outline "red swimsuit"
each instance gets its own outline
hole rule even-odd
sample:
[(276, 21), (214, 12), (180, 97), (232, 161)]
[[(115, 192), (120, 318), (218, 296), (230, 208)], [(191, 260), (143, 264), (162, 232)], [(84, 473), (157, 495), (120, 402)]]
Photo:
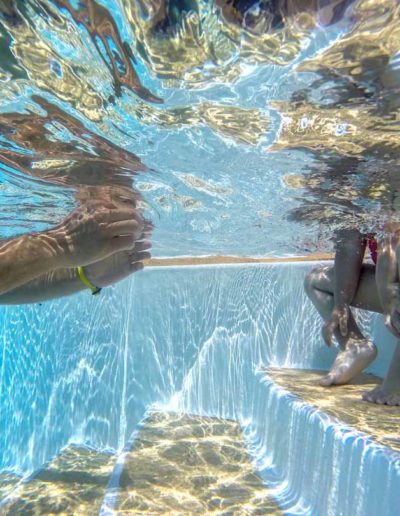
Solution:
[(378, 245), (378, 244), (374, 233), (369, 233), (366, 235), (368, 250), (369, 248), (370, 255), (373, 262), (376, 266), (377, 261)]

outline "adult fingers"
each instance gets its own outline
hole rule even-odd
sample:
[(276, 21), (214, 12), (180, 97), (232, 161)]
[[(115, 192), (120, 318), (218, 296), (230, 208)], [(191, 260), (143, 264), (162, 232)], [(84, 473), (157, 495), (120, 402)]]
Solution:
[(135, 244), (135, 251), (141, 251), (150, 249), (152, 246), (151, 242), (147, 240), (142, 240), (144, 241), (137, 241)]
[(127, 220), (136, 220), (137, 222), (141, 222), (143, 228), (144, 224), (143, 218), (141, 214), (138, 210), (126, 208), (116, 208), (113, 204), (114, 208), (99, 207), (97, 211), (95, 211), (95, 217), (98, 222), (111, 223)]
[(110, 254), (116, 253), (120, 251), (129, 250), (134, 246), (135, 242), (135, 236), (133, 234), (129, 234), (125, 235), (119, 235), (110, 240), (111, 246)]
[(134, 263), (134, 262), (143, 260), (148, 259), (151, 257), (151, 253), (145, 248), (138, 250), (136, 242), (135, 245), (133, 249), (128, 251), (128, 256), (130, 263)]
[(134, 263), (140, 261), (146, 260), (151, 258), (151, 252), (141, 251), (132, 256), (132, 262), (130, 263)]
[(144, 264), (141, 262), (136, 262), (132, 264), (131, 263), (130, 271), (133, 273), (143, 269), (144, 268)]
[(140, 235), (142, 231), (142, 226), (135, 220), (122, 220), (124, 221), (115, 222), (108, 225), (106, 231), (109, 237), (116, 237), (122, 235), (133, 235), (136, 240)]
[(129, 257), (133, 259), (135, 258), (137, 254), (142, 252), (143, 251), (147, 251), (152, 248), (151, 247), (151, 243), (148, 241), (141, 241), (135, 240), (133, 247), (128, 251)]

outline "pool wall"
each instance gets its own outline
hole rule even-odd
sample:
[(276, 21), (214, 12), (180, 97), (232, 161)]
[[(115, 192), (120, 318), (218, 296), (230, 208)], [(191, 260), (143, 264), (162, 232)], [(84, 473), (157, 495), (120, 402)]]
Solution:
[[(179, 406), (195, 412), (239, 419), (245, 424), (255, 417), (254, 390), (255, 372), (263, 365), (306, 368), (328, 368), (335, 351), (324, 347), (320, 337), (320, 320), (302, 291), (305, 273), (316, 263), (284, 264), (267, 264), (149, 268), (93, 298), (88, 292), (40, 305), (0, 307), (0, 404), (2, 416), (0, 423), (0, 467), (27, 473), (40, 466), (69, 442), (86, 442), (98, 447), (121, 449), (150, 405)], [(380, 347), (380, 356), (371, 369), (381, 375), (386, 369), (393, 343), (378, 317), (363, 314), (363, 324), (370, 328)]]

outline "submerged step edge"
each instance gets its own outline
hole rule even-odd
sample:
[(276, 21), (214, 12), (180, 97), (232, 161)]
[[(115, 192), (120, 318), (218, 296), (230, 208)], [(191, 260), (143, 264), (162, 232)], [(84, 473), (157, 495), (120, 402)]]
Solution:
[(290, 387), (295, 385), (295, 379), (281, 387), (278, 377), (282, 370), (262, 369), (258, 374), (260, 380), (253, 406), (245, 427), (247, 443), (262, 477), (267, 480), (272, 471), (277, 481), (273, 495), (286, 514), (323, 514), (327, 516), (342, 514), (357, 516), (392, 516), (400, 506), (400, 453), (377, 441), (373, 437), (324, 411), (290, 391)]

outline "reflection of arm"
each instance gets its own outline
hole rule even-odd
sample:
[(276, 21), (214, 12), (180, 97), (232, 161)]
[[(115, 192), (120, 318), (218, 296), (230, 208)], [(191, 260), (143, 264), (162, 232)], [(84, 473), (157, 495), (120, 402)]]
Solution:
[(364, 255), (366, 246), (366, 241), (362, 234), (357, 230), (343, 230), (337, 232), (336, 237), (335, 272), (334, 297), (335, 307), (341, 307), (351, 304), (357, 289)]

